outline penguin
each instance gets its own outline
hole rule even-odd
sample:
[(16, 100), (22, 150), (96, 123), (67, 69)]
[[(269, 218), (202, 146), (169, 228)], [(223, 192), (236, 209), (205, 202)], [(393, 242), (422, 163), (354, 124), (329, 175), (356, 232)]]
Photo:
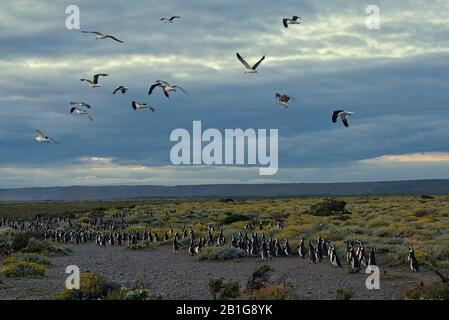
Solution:
[(315, 250), (313, 246), (311, 241), (309, 239), (309, 261), (310, 263), (314, 263), (315, 264), (317, 259)]
[(368, 266), (374, 265), (378, 265), (376, 263), (375, 253), (375, 249), (376, 248), (372, 247), (369, 255), (368, 262)]
[(262, 243), (262, 247), (261, 254), (262, 260), (268, 260), (270, 259), (270, 255), (268, 247), (268, 245), (264, 240)]
[(291, 254), (291, 249), (289, 244), (288, 239), (285, 239), (283, 251), (285, 255), (286, 256), (290, 256)]
[(306, 250), (304, 244), (304, 238), (301, 238), (300, 243), (298, 249), (298, 253), (300, 257), (304, 259), (306, 255)]
[(189, 248), (188, 251), (191, 256), (194, 256), (195, 252), (194, 243), (193, 238), (190, 242)]
[(316, 251), (316, 257), (319, 263), (320, 262), (321, 264), (323, 257), (323, 249), (322, 247), (323, 241), (320, 235), (317, 240), (317, 247), (315, 251)]
[(176, 235), (173, 240), (173, 251), (174, 253), (178, 253), (179, 251), (179, 246), (178, 241)]
[(330, 250), (331, 250), (331, 254), (330, 257), (332, 265), (333, 265), (338, 268), (341, 268), (342, 266), (340, 261), (337, 255), (336, 250), (334, 246), (332, 246)]
[(410, 246), (408, 249), (409, 249), (408, 260), (410, 264), (410, 269), (414, 272), (419, 272), (419, 264), (415, 256), (415, 253), (413, 247)]
[(354, 249), (352, 246), (351, 251), (351, 258), (350, 265), (352, 270), (356, 272), (360, 271), (360, 262), (355, 252), (354, 253)]

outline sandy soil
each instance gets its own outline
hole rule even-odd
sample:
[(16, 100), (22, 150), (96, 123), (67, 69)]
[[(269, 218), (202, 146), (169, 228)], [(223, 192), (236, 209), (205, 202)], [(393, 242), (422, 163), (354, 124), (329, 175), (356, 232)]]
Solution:
[[(200, 261), (182, 253), (174, 255), (168, 248), (140, 251), (130, 251), (123, 247), (109, 247), (103, 248), (91, 244), (83, 246), (70, 246), (72, 253), (67, 256), (51, 258), (52, 266), (48, 269), (46, 279), (0, 279), (0, 299), (49, 299), (55, 293), (63, 288), (66, 279), (65, 268), (69, 265), (77, 265), (82, 272), (88, 271), (102, 273), (109, 279), (126, 287), (131, 287), (138, 281), (153, 292), (162, 294), (164, 298), (173, 299), (211, 299), (207, 286), (209, 278), (220, 278), (238, 280), (243, 288), (247, 279), (259, 266), (268, 262), (263, 262), (259, 259), (245, 259), (241, 261), (217, 262)], [(286, 276), (287, 280), (296, 291), (300, 299), (335, 299), (337, 289), (344, 288), (353, 290), (356, 294), (356, 299), (394, 299), (405, 287), (428, 281), (438, 281), (437, 277), (425, 270), (419, 273), (411, 273), (407, 267), (399, 268), (388, 268), (389, 280), (381, 280), (381, 290), (367, 290), (365, 286), (365, 273), (351, 274), (346, 268), (335, 269), (327, 260), (320, 264), (312, 265), (297, 256), (287, 258), (275, 258), (267, 263), (274, 268), (276, 276)]]

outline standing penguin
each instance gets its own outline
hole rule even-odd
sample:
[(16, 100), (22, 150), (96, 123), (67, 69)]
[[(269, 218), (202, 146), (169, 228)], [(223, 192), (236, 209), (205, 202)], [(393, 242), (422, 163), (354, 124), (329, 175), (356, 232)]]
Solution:
[(376, 263), (375, 253), (375, 249), (376, 248), (372, 247), (369, 255), (368, 262), (368, 266), (374, 265), (378, 265)]
[(413, 247), (409, 247), (408, 261), (410, 262), (410, 267), (413, 272), (418, 272), (419, 270), (419, 264), (415, 256), (415, 253)]
[(306, 250), (304, 244), (304, 238), (301, 238), (300, 243), (298, 249), (298, 253), (300, 257), (304, 259), (306, 255)]
[(188, 251), (191, 256), (194, 256), (195, 252), (194, 244), (194, 240), (192, 239), (191, 239)]
[(315, 264), (317, 259), (315, 249), (313, 246), (311, 241), (309, 239), (309, 262), (313, 263)]
[(330, 249), (331, 254), (330, 255), (330, 260), (333, 266), (341, 268), (342, 267), (341, 263), (337, 255), (336, 250), (334, 246), (333, 245)]
[(316, 257), (318, 261), (318, 262), (322, 262), (323, 256), (323, 249), (322, 247), (323, 241), (320, 235), (317, 240), (317, 247), (315, 251), (316, 251)]
[(178, 253), (179, 251), (179, 245), (177, 237), (175, 236), (173, 240), (173, 251), (174, 253)]
[(288, 239), (285, 239), (283, 251), (285, 255), (286, 256), (290, 256), (291, 254), (291, 249), (289, 244)]
[(266, 260), (270, 259), (270, 255), (268, 245), (265, 240), (264, 242), (263, 240), (262, 245), (262, 249), (261, 254), (262, 260)]

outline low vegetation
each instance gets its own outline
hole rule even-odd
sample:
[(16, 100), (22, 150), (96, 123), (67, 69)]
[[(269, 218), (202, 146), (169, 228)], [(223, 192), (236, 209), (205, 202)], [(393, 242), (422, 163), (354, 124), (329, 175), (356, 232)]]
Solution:
[(163, 296), (151, 294), (148, 289), (135, 287), (134, 289), (122, 288), (117, 284), (106, 279), (104, 276), (97, 273), (85, 272), (87, 273), (81, 273), (80, 278), (80, 289), (69, 289), (65, 288), (54, 296), (54, 300), (148, 300), (161, 299)]
[(223, 247), (205, 247), (201, 252), (198, 259), (200, 260), (217, 261), (222, 261), (234, 259), (239, 259), (244, 258), (247, 256), (245, 251), (241, 249), (230, 247), (225, 246)]

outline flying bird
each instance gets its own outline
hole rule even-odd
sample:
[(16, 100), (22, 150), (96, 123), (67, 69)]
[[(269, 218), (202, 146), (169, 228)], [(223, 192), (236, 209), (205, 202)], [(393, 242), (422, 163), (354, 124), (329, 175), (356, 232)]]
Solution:
[(81, 116), (87, 116), (92, 122), (94, 121), (92, 117), (88, 111), (80, 108), (78, 107), (73, 107), (70, 109), (70, 113), (74, 113)]
[(177, 90), (178, 89), (187, 94), (187, 91), (182, 88), (182, 87), (175, 85), (170, 85), (167, 81), (157, 80), (154, 84), (150, 86), (149, 90), (148, 95), (151, 95), (155, 89), (155, 88), (160, 87), (163, 91), (164, 95), (168, 98), (169, 96), (169, 92), (176, 92)]
[(238, 59), (245, 67), (246, 68), (245, 73), (257, 73), (256, 69), (259, 65), (265, 58), (265, 56), (264, 56), (255, 64), (251, 67), (240, 55), (237, 51), (236, 55)]
[(332, 117), (332, 122), (335, 123), (336, 123), (338, 118), (340, 118), (343, 123), (346, 126), (344, 127), (349, 127), (349, 115), (350, 117), (353, 113), (354, 112), (349, 112), (342, 110), (337, 110), (333, 112)]
[(297, 16), (293, 16), (292, 18), (284, 18), (283, 17), (282, 22), (285, 28), (288, 28), (288, 24), (300, 24), (304, 21), (301, 17)]
[(85, 107), (89, 109), (91, 109), (91, 106), (89, 104), (82, 102), (70, 102), (71, 105), (81, 107)]
[(149, 109), (154, 113), (155, 112), (155, 108), (151, 106), (146, 103), (140, 103), (136, 101), (132, 101), (132, 106), (134, 110)]
[(36, 130), (36, 135), (35, 140), (41, 143), (54, 143), (55, 141), (47, 136), (45, 134), (38, 130)]
[(119, 91), (121, 91), (122, 94), (125, 94), (127, 92), (128, 88), (129, 87), (122, 86), (118, 86), (120, 87), (115, 88), (113, 92), (113, 94), (115, 94)]
[(280, 106), (285, 106), (283, 107), (288, 108), (288, 103), (291, 98), (290, 96), (284, 94), (282, 95), (278, 93), (277, 92), (275, 96), (276, 104)]
[(100, 87), (102, 86), (98, 84), (99, 77), (101, 76), (105, 77), (109, 75), (107, 74), (96, 74), (93, 76), (93, 80), (87, 79), (80, 79), (80, 81), (85, 81), (87, 82), (89, 87), (92, 88)]
[(165, 18), (165, 17), (160, 19), (160, 21), (165, 21), (169, 23), (173, 23), (175, 19), (179, 19), (182, 17), (178, 16), (173, 16), (169, 18)]
[(95, 40), (100, 40), (109, 38), (121, 43), (125, 43), (124, 42), (111, 35), (109, 35), (94, 31), (81, 31), (84, 33), (89, 33), (96, 34), (96, 36)]

